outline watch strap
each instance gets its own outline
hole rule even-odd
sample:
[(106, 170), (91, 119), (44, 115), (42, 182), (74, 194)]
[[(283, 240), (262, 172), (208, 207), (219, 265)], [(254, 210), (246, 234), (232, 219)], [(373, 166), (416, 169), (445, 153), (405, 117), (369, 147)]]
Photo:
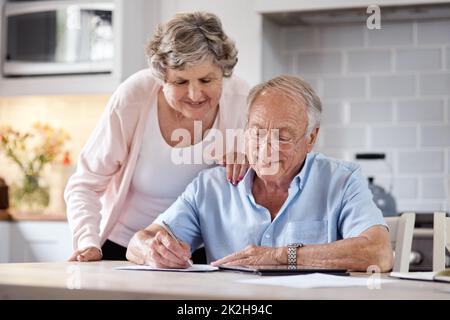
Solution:
[(288, 250), (287, 251), (288, 264), (289, 268), (296, 268), (297, 266), (297, 248), (305, 246), (301, 243), (292, 243), (287, 246)]

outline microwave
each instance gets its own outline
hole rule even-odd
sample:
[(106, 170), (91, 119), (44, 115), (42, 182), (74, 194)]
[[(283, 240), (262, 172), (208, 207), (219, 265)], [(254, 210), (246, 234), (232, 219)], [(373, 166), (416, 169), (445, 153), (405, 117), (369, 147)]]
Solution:
[(42, 1), (6, 2), (3, 11), (2, 68), (4, 77), (36, 76), (102, 73), (112, 73), (113, 69), (114, 47), (113, 21), (114, 3), (110, 1), (106, 2), (69, 1), (58, 0), (54, 1)]

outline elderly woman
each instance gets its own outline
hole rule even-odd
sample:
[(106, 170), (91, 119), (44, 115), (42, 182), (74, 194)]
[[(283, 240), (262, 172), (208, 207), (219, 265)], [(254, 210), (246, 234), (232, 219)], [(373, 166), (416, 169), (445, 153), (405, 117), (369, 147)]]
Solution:
[[(127, 259), (139, 264), (147, 264), (158, 267), (188, 267), (189, 248), (195, 248), (199, 243), (204, 242), (208, 259), (215, 265), (226, 264), (244, 265), (248, 264), (326, 267), (366, 271), (369, 266), (377, 265), (382, 272), (391, 269), (393, 257), (387, 229), (381, 213), (372, 200), (372, 195), (364, 178), (355, 164), (329, 158), (311, 151), (318, 135), (321, 110), (320, 100), (309, 85), (297, 77), (280, 76), (257, 86), (251, 91), (248, 99), (249, 109), (247, 148), (251, 168), (237, 188), (231, 187), (221, 179), (223, 168), (214, 168), (202, 171), (168, 210), (158, 217), (152, 225), (134, 235), (128, 247)], [(180, 242), (175, 241), (163, 227), (166, 223)]]
[[(103, 259), (125, 260), (126, 248), (131, 237), (139, 230), (152, 223), (157, 216), (168, 208), (201, 170), (212, 166), (212, 162), (201, 159), (193, 164), (188, 161), (178, 161), (177, 154), (193, 154), (203, 149), (212, 129), (225, 133), (226, 129), (242, 128), (245, 122), (248, 87), (244, 82), (231, 74), (237, 61), (237, 51), (232, 41), (224, 32), (217, 16), (209, 13), (197, 13), (178, 14), (166, 23), (158, 27), (155, 35), (148, 45), (147, 52), (150, 68), (134, 74), (121, 85), (112, 96), (101, 119), (80, 155), (76, 172), (69, 180), (65, 191), (68, 219), (73, 235), (74, 252), (70, 261), (93, 261)], [(227, 163), (227, 175), (222, 178), (236, 184), (246, 171), (245, 165)], [(188, 135), (174, 134), (180, 130)], [(217, 150), (216, 157), (224, 150)]]

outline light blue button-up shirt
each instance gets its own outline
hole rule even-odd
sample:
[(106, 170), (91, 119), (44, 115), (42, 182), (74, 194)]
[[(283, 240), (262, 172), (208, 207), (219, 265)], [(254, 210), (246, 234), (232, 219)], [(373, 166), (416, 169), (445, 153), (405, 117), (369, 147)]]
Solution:
[(275, 247), (286, 246), (290, 243), (321, 244), (356, 236), (374, 225), (386, 225), (381, 212), (375, 205), (366, 179), (362, 176), (358, 165), (351, 163), (329, 158), (317, 153), (309, 153), (302, 169), (294, 178), (288, 190), (288, 197), (273, 221), (269, 212), (266, 208), (256, 203), (252, 193), (252, 188), (255, 172), (249, 169), (240, 185), (236, 187), (225, 180), (225, 168), (220, 167), (204, 170), (189, 184), (184, 192), (155, 222), (161, 225), (163, 220), (169, 225), (176, 236), (190, 245), (192, 250), (204, 243), (209, 263), (232, 253), (243, 250), (248, 245), (270, 246)]

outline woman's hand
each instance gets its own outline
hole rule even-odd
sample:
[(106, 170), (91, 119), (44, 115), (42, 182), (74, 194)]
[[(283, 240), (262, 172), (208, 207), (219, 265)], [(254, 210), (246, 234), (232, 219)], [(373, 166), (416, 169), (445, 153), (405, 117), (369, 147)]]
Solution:
[(154, 236), (147, 230), (140, 230), (132, 238), (128, 246), (126, 256), (128, 260), (137, 264), (146, 265), (159, 268), (186, 268), (190, 267), (189, 259), (191, 258), (190, 248), (188, 244), (181, 242), (179, 243), (164, 230), (158, 230)]
[(222, 160), (219, 164), (226, 167), (226, 177), (228, 181), (234, 185), (237, 185), (243, 178), (249, 167), (249, 163), (245, 154), (236, 152), (224, 155)]
[(75, 252), (73, 254), (69, 259), (68, 261), (88, 262), (91, 261), (98, 261), (102, 259), (102, 255), (101, 250), (95, 247), (90, 247), (83, 250), (78, 250)]

